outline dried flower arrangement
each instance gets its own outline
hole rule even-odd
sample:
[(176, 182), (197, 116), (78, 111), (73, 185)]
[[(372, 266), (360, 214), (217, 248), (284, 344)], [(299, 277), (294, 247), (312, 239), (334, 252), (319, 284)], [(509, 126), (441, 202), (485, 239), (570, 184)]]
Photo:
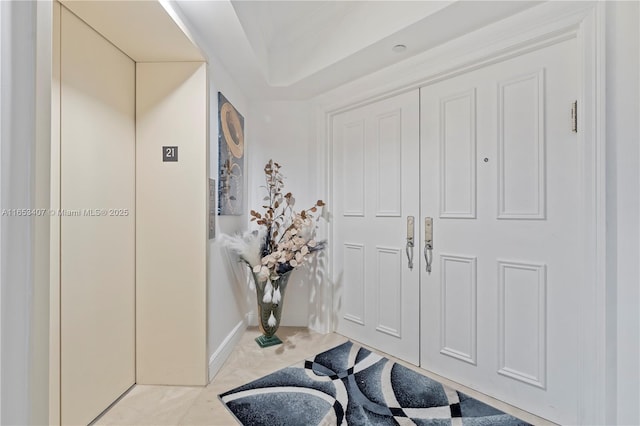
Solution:
[[(319, 217), (315, 216), (325, 204), (320, 199), (310, 208), (298, 211), (294, 210), (295, 200), (291, 192), (284, 193), (284, 177), (280, 171), (281, 165), (269, 159), (264, 168), (267, 194), (264, 198), (263, 213), (251, 210), (251, 221), (260, 226), (258, 230), (248, 232), (241, 236), (226, 237), (224, 244), (234, 252), (251, 268), (259, 291), (263, 295), (262, 302), (277, 307), (281, 301), (280, 278), (284, 275), (308, 261), (311, 254), (324, 248), (325, 242), (317, 242), (314, 238)], [(276, 327), (276, 320), (272, 312), (268, 320), (268, 327)]]

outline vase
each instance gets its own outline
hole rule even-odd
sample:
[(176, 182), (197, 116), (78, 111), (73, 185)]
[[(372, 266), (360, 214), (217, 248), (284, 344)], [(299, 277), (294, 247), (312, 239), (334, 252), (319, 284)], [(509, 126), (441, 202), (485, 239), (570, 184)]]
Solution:
[[(281, 319), (286, 288), (290, 275), (292, 271), (288, 271), (280, 275), (278, 280), (272, 282), (273, 288), (279, 288), (281, 296), (279, 303), (267, 303), (263, 301), (265, 287), (265, 283), (260, 284), (258, 279), (257, 274), (253, 273), (253, 277), (256, 289), (258, 310), (259, 325), (262, 335), (255, 339), (258, 344), (262, 347), (267, 347), (283, 343), (275, 334), (279, 327)], [(268, 321), (272, 313), (275, 319), (275, 325), (269, 325)]]

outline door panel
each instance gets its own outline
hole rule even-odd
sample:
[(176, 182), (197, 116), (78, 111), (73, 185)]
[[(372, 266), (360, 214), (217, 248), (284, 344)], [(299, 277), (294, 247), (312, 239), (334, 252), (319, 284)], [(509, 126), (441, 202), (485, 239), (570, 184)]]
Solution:
[[(414, 364), (418, 364), (419, 290), (418, 246), (415, 250), (414, 268), (409, 270), (406, 250), (407, 238), (407, 216), (417, 216), (419, 205), (418, 195), (419, 141), (419, 92), (410, 92), (334, 116), (333, 131), (334, 257), (334, 275), (339, 291), (336, 295), (336, 306), (339, 312), (338, 331), (360, 342), (371, 345)], [(418, 223), (414, 234), (418, 237)]]
[(434, 247), (434, 265), (431, 273), (421, 271), (421, 366), (456, 381), (563, 425), (577, 422), (577, 308), (574, 296), (579, 292), (580, 204), (580, 148), (570, 126), (570, 105), (577, 97), (577, 70), (575, 40), (570, 40), (425, 87), (421, 89), (421, 215), (433, 217)]
[(135, 73), (134, 62), (63, 7), (61, 23), (61, 246), (61, 424), (88, 424), (135, 382), (135, 305), (135, 243), (134, 239), (135, 127), (134, 116), (135, 98)]

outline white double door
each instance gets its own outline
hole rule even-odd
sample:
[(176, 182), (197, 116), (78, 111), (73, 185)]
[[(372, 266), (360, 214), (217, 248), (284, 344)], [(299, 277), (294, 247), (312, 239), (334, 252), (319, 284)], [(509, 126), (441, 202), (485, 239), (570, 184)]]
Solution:
[[(333, 122), (334, 266), (338, 332), (462, 384), (556, 422), (574, 425), (577, 421), (578, 348), (577, 297), (580, 291), (581, 205), (583, 182), (581, 175), (581, 150), (571, 124), (571, 106), (577, 97), (577, 66), (574, 40), (569, 40), (334, 116)], [(433, 245), (430, 273), (425, 270), (425, 218), (433, 218)], [(414, 248), (407, 248), (407, 235), (411, 235), (410, 216), (415, 217)], [(413, 251), (413, 270), (407, 263)]]

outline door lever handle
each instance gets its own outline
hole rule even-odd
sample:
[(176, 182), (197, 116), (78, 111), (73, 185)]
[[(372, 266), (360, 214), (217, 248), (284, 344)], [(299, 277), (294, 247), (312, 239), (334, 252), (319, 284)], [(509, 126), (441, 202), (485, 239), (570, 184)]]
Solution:
[(407, 224), (406, 251), (408, 262), (408, 267), (411, 271), (413, 268), (413, 264), (414, 232), (414, 220), (415, 222), (414, 216), (407, 216)]
[(433, 219), (430, 217), (425, 217), (425, 239), (424, 254), (426, 266), (426, 272), (431, 274), (431, 269), (433, 257), (432, 255), (433, 245)]

